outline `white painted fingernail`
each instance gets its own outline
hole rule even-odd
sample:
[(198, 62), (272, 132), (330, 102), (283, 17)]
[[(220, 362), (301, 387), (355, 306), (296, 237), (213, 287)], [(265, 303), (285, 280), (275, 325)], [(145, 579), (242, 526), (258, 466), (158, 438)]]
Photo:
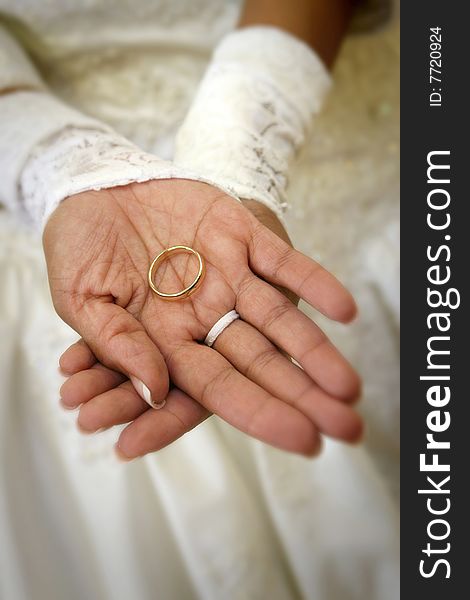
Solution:
[(149, 389), (141, 380), (134, 376), (130, 376), (130, 379), (135, 389), (141, 398), (146, 402), (153, 408), (151, 393)]
[(152, 399), (151, 393), (148, 387), (140, 380), (134, 376), (130, 376), (130, 379), (135, 389), (141, 398), (150, 406), (155, 409), (161, 409), (166, 404), (166, 399), (159, 403), (155, 403)]

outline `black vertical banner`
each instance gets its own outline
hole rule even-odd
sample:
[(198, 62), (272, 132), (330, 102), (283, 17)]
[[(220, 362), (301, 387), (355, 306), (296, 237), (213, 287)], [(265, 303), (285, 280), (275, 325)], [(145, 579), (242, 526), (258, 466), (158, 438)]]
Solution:
[(402, 130), (401, 171), (402, 359), (401, 393), (402, 425), (401, 559), (402, 563), (401, 597), (405, 599), (434, 598), (456, 599), (470, 596), (467, 585), (470, 574), (469, 544), (470, 484), (470, 391), (469, 311), (470, 247), (470, 154), (467, 141), (469, 133), (469, 73), (467, 41), (470, 37), (469, 23), (464, 14), (468, 3), (428, 0), (424, 2), (403, 2), (401, 8), (401, 116)]

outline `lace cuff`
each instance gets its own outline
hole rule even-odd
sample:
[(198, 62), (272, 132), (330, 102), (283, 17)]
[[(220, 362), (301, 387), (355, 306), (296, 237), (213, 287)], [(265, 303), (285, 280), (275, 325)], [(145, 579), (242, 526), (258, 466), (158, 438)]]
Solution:
[(142, 150), (103, 123), (85, 116), (45, 93), (23, 92), (0, 97), (0, 108), (4, 110), (2, 114), (3, 131), (0, 137), (0, 153), (4, 170), (0, 183), (0, 197), (14, 212), (19, 212), (24, 220), (37, 227), (42, 229), (53, 211), (64, 198), (83, 191), (96, 190), (151, 180), (175, 178), (195, 180), (214, 185), (229, 195), (233, 195), (228, 189), (204, 176), (174, 165)]
[(226, 194), (233, 196), (229, 190), (205, 177), (160, 159), (156, 156), (143, 151), (125, 138), (111, 130), (106, 132), (97, 130), (68, 127), (35, 148), (21, 173), (20, 186), (22, 199), (29, 215), (33, 222), (43, 228), (52, 212), (65, 197), (85, 191), (105, 189), (132, 183), (171, 178), (186, 179), (203, 182), (217, 187)]
[(330, 87), (331, 80), (322, 62), (308, 46), (287, 33), (272, 27), (257, 26), (235, 31), (227, 36), (216, 49), (211, 63), (204, 77), (191, 108), (177, 135), (175, 157), (175, 163), (190, 168), (229, 190), (238, 197), (259, 200), (281, 216), (287, 204), (285, 195), (289, 164), (303, 141), (315, 114), (319, 112), (325, 95)]
[(25, 92), (7, 94), (0, 97), (0, 123), (2, 134), (0, 138), (0, 151), (2, 174), (0, 181), (0, 202), (11, 208), (15, 212), (19, 213), (27, 220), (32, 221), (28, 216), (28, 209), (21, 194), (20, 183), (21, 174), (33, 148), (65, 127), (72, 126), (97, 129), (103, 131), (111, 131), (107, 126), (83, 115), (46, 93), (42, 92)]
[(71, 195), (89, 190), (96, 190), (150, 180), (183, 176), (182, 169), (176, 170), (173, 165), (142, 151), (130, 142), (113, 131), (105, 131), (67, 127), (37, 146), (31, 154), (21, 174), (20, 183), (21, 197), (28, 214), (36, 224), (44, 226), (49, 216), (62, 200)]

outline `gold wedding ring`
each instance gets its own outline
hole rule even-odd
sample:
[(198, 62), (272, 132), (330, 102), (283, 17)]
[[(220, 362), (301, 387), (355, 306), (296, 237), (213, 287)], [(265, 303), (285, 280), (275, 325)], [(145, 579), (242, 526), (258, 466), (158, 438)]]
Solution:
[[(205, 274), (205, 263), (200, 253), (190, 247), (182, 245), (177, 245), (166, 249), (159, 253), (151, 263), (148, 273), (148, 282), (151, 289), (161, 298), (167, 300), (177, 300), (186, 298), (196, 291), (202, 282)], [(186, 253), (193, 254), (198, 260), (199, 265), (197, 275), (191, 284), (179, 292), (171, 293), (167, 293), (163, 292), (156, 287), (154, 283), (154, 277), (156, 272), (163, 262), (170, 258), (174, 254)]]

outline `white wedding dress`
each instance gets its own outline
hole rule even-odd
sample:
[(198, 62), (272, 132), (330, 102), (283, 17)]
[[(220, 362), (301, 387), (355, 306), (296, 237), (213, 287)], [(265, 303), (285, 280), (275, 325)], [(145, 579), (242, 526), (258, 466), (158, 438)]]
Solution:
[[(58, 356), (77, 337), (53, 312), (39, 237), (7, 211), (0, 209), (0, 599), (5, 600), (193, 600), (296, 600), (398, 600), (398, 585), (398, 158), (398, 25), (392, 22), (385, 30), (365, 36), (351, 36), (344, 46), (334, 74), (335, 87), (309, 141), (291, 173), (289, 229), (298, 248), (320, 260), (352, 289), (360, 307), (360, 317), (351, 327), (336, 326), (310, 311), (363, 375), (365, 386), (361, 409), (367, 421), (366, 443), (354, 448), (327, 440), (322, 456), (314, 460), (292, 456), (252, 440), (213, 417), (163, 451), (128, 464), (118, 463), (113, 453), (116, 430), (86, 437), (75, 429), (75, 414), (65, 412), (58, 406)], [(0, 19), (28, 51), (52, 90), (69, 104), (108, 123), (143, 148), (167, 159), (172, 157), (174, 133), (186, 112), (212, 47), (236, 22), (238, 3), (215, 0), (48, 0), (0, 0)]]

